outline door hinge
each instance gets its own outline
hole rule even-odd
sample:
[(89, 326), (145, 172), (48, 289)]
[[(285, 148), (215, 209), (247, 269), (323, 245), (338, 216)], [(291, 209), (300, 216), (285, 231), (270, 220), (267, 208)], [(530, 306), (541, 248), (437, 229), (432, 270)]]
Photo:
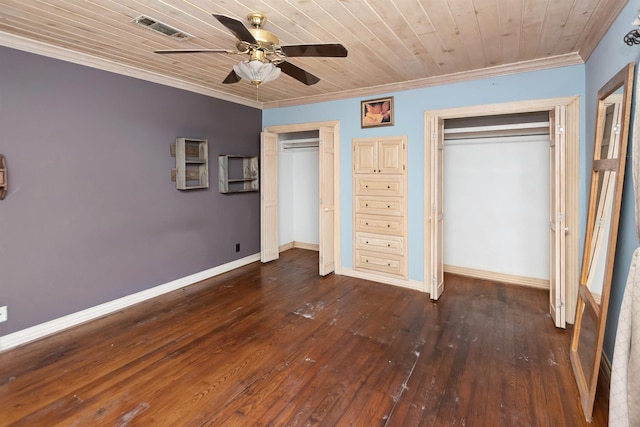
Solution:
[(559, 135), (560, 134), (564, 133), (564, 128), (562, 126), (558, 125), (555, 127), (557, 128), (556, 131)]
[(438, 136), (437, 132), (434, 132), (432, 135), (432, 140), (433, 142), (437, 141), (437, 136)]

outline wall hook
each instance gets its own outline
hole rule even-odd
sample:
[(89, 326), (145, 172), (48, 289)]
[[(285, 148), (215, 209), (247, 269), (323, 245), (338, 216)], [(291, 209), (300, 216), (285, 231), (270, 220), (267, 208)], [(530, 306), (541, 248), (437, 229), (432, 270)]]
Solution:
[(632, 30), (624, 36), (624, 41), (627, 45), (632, 46), (638, 44), (640, 44), (640, 32), (638, 31), (640, 28), (640, 13), (634, 20), (631, 24), (639, 28)]
[(8, 180), (8, 174), (6, 165), (6, 161), (4, 155), (0, 154), (0, 200), (4, 199), (6, 195), (8, 186), (7, 182)]

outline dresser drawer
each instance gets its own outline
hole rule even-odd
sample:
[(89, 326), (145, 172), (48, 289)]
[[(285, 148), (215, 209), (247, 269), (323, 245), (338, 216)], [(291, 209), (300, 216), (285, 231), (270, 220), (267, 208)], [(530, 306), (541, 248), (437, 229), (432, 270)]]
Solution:
[(359, 250), (355, 250), (355, 265), (356, 269), (369, 270), (391, 274), (403, 276), (405, 275), (405, 260), (403, 256), (390, 254), (386, 255), (378, 253)]
[(397, 197), (365, 196), (355, 196), (355, 212), (358, 213), (368, 214), (385, 215), (402, 216), (404, 213), (404, 199)]
[(354, 181), (354, 190), (356, 195), (392, 196), (400, 196), (404, 195), (404, 182), (402, 176), (378, 176), (356, 175)]
[(404, 255), (404, 241), (403, 237), (364, 233), (358, 232), (356, 235), (355, 248), (361, 250), (379, 252), (385, 254)]
[(356, 219), (355, 232), (364, 232), (396, 236), (403, 236), (404, 230), (404, 217), (399, 217), (378, 215), (356, 214)]

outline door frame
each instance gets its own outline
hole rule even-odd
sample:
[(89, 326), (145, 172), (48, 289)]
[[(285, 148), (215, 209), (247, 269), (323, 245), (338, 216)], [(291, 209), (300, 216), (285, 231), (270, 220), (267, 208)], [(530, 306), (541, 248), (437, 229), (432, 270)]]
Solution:
[[(334, 196), (333, 235), (333, 250), (335, 265), (335, 273), (340, 274), (341, 267), (340, 240), (339, 236), (340, 224), (340, 175), (339, 171), (340, 165), (340, 122), (336, 120), (334, 121), (313, 122), (297, 124), (268, 126), (263, 128), (263, 132), (268, 132), (280, 135), (288, 133), (310, 131), (318, 131), (325, 126), (333, 129), (333, 143), (334, 159), (333, 170)], [(319, 247), (319, 254), (323, 253), (322, 247)], [(322, 246), (321, 238), (319, 242)], [(319, 163), (321, 158), (319, 155)]]
[[(570, 323), (574, 322), (576, 306), (573, 302), (577, 300), (580, 267), (579, 262), (579, 190), (580, 100), (579, 96), (522, 101), (425, 111), (424, 121), (425, 165), (428, 165), (430, 149), (433, 143), (431, 136), (436, 130), (432, 129), (433, 123), (437, 123), (438, 119), (448, 119), (532, 112), (552, 112), (557, 107), (564, 106), (566, 113), (565, 130), (566, 158), (566, 225), (567, 229), (565, 265), (566, 269), (565, 284), (565, 296), (566, 320)], [(425, 186), (425, 199), (424, 213), (430, 212), (431, 207), (429, 203), (431, 196), (429, 169), (425, 166), (424, 180)], [(424, 292), (428, 292), (432, 274), (430, 263), (431, 259), (425, 259)], [(425, 255), (430, 253), (430, 224), (426, 218), (424, 239)], [(429, 214), (424, 217), (429, 219)]]

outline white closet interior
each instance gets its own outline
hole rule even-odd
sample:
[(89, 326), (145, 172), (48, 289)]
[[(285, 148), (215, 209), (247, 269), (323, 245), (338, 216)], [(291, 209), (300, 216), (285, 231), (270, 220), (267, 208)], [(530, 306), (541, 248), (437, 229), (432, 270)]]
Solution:
[(319, 131), (310, 131), (280, 134), (279, 139), (278, 162), (279, 220), (279, 246), (295, 246), (318, 249), (319, 241), (319, 154), (318, 150), (319, 136)]
[(518, 114), (445, 120), (444, 172), (444, 257), (445, 271), (449, 265), (462, 270), (487, 272), (549, 281), (549, 113)]

